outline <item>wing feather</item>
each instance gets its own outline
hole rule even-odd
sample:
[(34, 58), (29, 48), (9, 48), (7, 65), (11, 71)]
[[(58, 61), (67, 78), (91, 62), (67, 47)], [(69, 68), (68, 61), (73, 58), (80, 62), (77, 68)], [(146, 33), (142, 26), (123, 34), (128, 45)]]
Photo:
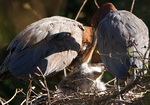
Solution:
[[(99, 45), (99, 49), (101, 56), (102, 60), (109, 71), (114, 75), (120, 79), (124, 79), (126, 76), (129, 69), (132, 64), (136, 65), (136, 66), (141, 68), (142, 66), (142, 61), (140, 61), (140, 55), (136, 52), (135, 51), (134, 43), (135, 43), (138, 50), (144, 55), (148, 47), (149, 38), (148, 35), (148, 29), (144, 23), (144, 22), (131, 13), (127, 11), (114, 11), (112, 12), (111, 12), (100, 22), (98, 30), (98, 36), (99, 40), (98, 45)], [(134, 51), (134, 53), (131, 58), (129, 54), (129, 53), (133, 53)], [(143, 47), (146, 46), (146, 48)], [(148, 58), (148, 53), (147, 56)], [(135, 58), (137, 59), (132, 59)]]
[(80, 49), (82, 42), (82, 35), (84, 31), (84, 27), (80, 23), (70, 19), (62, 17), (56, 16), (54, 16), (54, 17), (42, 19), (28, 26), (26, 29), (19, 33), (11, 43), (8, 48), (11, 52), (2, 66), (3, 71), (9, 70), (13, 73), (12, 74), (25, 80), (29, 78), (29, 74), (30, 74), (35, 77), (34, 73), (38, 73), (37, 66), (41, 69), (45, 76), (47, 76), (54, 72), (57, 72), (63, 69), (71, 63), (72, 61), (77, 55)]

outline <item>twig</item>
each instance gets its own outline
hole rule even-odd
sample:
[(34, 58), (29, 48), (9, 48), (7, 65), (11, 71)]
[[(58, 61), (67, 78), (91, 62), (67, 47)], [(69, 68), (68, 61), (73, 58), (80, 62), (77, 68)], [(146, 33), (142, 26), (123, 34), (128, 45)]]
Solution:
[(23, 89), (16, 89), (15, 94), (8, 100), (9, 101), (3, 102), (1, 97), (0, 96), (0, 101), (2, 105), (8, 104), (10, 102), (14, 99), (17, 94), (23, 91)]
[(43, 73), (39, 67), (37, 67), (37, 69), (41, 74), (44, 80), (45, 87), (47, 91), (48, 99), (48, 104), (51, 104), (50, 97), (50, 95), (48, 87), (46, 80), (46, 79)]
[[(28, 90), (26, 96), (26, 105), (28, 105), (29, 101), (29, 98), (31, 94), (32, 88), (32, 79), (30, 79), (29, 82)], [(31, 75), (30, 76), (31, 78)]]
[(124, 92), (129, 90), (136, 85), (139, 79), (140, 78), (136, 78), (133, 82), (128, 85), (120, 91), (115, 93), (112, 95), (108, 96), (104, 98), (95, 100), (96, 103), (105, 102), (110, 99), (113, 98), (117, 97), (119, 94), (123, 94)]
[(94, 0), (94, 2), (98, 9), (99, 7), (100, 9), (100, 7), (97, 2), (97, 0)]
[(5, 105), (3, 104), (7, 101), (6, 100), (0, 97), (0, 103), (3, 105)]
[[(137, 49), (139, 48), (137, 48), (135, 43), (133, 43), (135, 49), (137, 54), (138, 54), (140, 58), (143, 63), (143, 67), (146, 68), (148, 68), (145, 63), (146, 55), (147, 52), (148, 54), (149, 48), (147, 49), (145, 54), (143, 56), (142, 53)], [(142, 73), (142, 72), (141, 71), (141, 73)]]
[(114, 78), (109, 81), (104, 84), (106, 85), (111, 86), (113, 85), (108, 84), (116, 80), (116, 78)]
[(84, 1), (77, 14), (75, 18), (75, 20), (77, 20), (81, 11), (85, 5), (87, 1), (88, 0), (84, 0)]
[(130, 12), (133, 12), (134, 4), (135, 4), (135, 0), (132, 0), (132, 4), (131, 7)]
[(20, 105), (23, 105), (26, 101), (26, 99), (24, 99), (21, 103)]
[(46, 97), (48, 95), (46, 94), (40, 94), (31, 100), (29, 101), (33, 103), (39, 99), (43, 97)]

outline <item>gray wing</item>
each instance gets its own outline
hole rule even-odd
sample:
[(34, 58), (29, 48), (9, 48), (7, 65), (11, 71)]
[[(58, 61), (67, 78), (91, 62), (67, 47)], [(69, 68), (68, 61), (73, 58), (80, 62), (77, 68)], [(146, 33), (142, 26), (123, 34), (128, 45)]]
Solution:
[(82, 35), (84, 30), (83, 25), (73, 20), (67, 18), (56, 16), (54, 16), (54, 17), (42, 19), (30, 25), (18, 35), (16, 37), (11, 43), (8, 48), (9, 50), (10, 48), (10, 53), (4, 62), (2, 66), (2, 71), (11, 70), (12, 74), (23, 79), (27, 79), (29, 78), (29, 74), (34, 75), (34, 73), (38, 73), (37, 66), (41, 69), (45, 76), (47, 76), (54, 72), (57, 72), (63, 69), (71, 63), (72, 61), (77, 55), (80, 49), (80, 47), (82, 43)]
[[(129, 69), (131, 65), (135, 65), (140, 68), (142, 68), (142, 62), (140, 58), (140, 56), (136, 51), (136, 47), (141, 54), (143, 56), (148, 48), (149, 37), (148, 36), (148, 29), (142, 20), (141, 20), (131, 13), (127, 11), (113, 11), (115, 12), (111, 12), (100, 22), (98, 30), (98, 39), (99, 51), (101, 55), (101, 58), (107, 68), (112, 74), (120, 79), (124, 79), (127, 75)], [(147, 58), (148, 58), (148, 53), (146, 54)]]

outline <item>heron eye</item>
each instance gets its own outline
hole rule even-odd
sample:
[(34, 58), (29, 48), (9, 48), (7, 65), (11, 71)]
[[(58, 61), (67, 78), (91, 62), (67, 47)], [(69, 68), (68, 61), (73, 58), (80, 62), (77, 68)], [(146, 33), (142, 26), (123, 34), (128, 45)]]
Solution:
[(83, 31), (86, 30), (80, 25), (77, 26)]

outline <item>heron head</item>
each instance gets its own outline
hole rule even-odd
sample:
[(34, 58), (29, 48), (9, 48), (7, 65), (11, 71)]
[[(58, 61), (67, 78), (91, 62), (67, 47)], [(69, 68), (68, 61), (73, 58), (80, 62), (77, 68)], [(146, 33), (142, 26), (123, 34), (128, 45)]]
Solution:
[(97, 42), (97, 35), (96, 37), (93, 33), (92, 27), (84, 26), (85, 28), (85, 33), (83, 35), (82, 40), (83, 38), (83, 42), (82, 51), (83, 49), (82, 54), (82, 63), (86, 62), (87, 63), (91, 60), (93, 52), (94, 52)]
[(85, 31), (83, 35), (83, 43), (91, 44), (92, 42), (92, 27), (86, 26), (84, 26), (85, 30)]
[(91, 20), (91, 23), (94, 28), (98, 27), (99, 22), (110, 12), (112, 11), (116, 11), (117, 10), (113, 4), (111, 3), (105, 3), (107, 4), (103, 4), (96, 12), (93, 16)]

